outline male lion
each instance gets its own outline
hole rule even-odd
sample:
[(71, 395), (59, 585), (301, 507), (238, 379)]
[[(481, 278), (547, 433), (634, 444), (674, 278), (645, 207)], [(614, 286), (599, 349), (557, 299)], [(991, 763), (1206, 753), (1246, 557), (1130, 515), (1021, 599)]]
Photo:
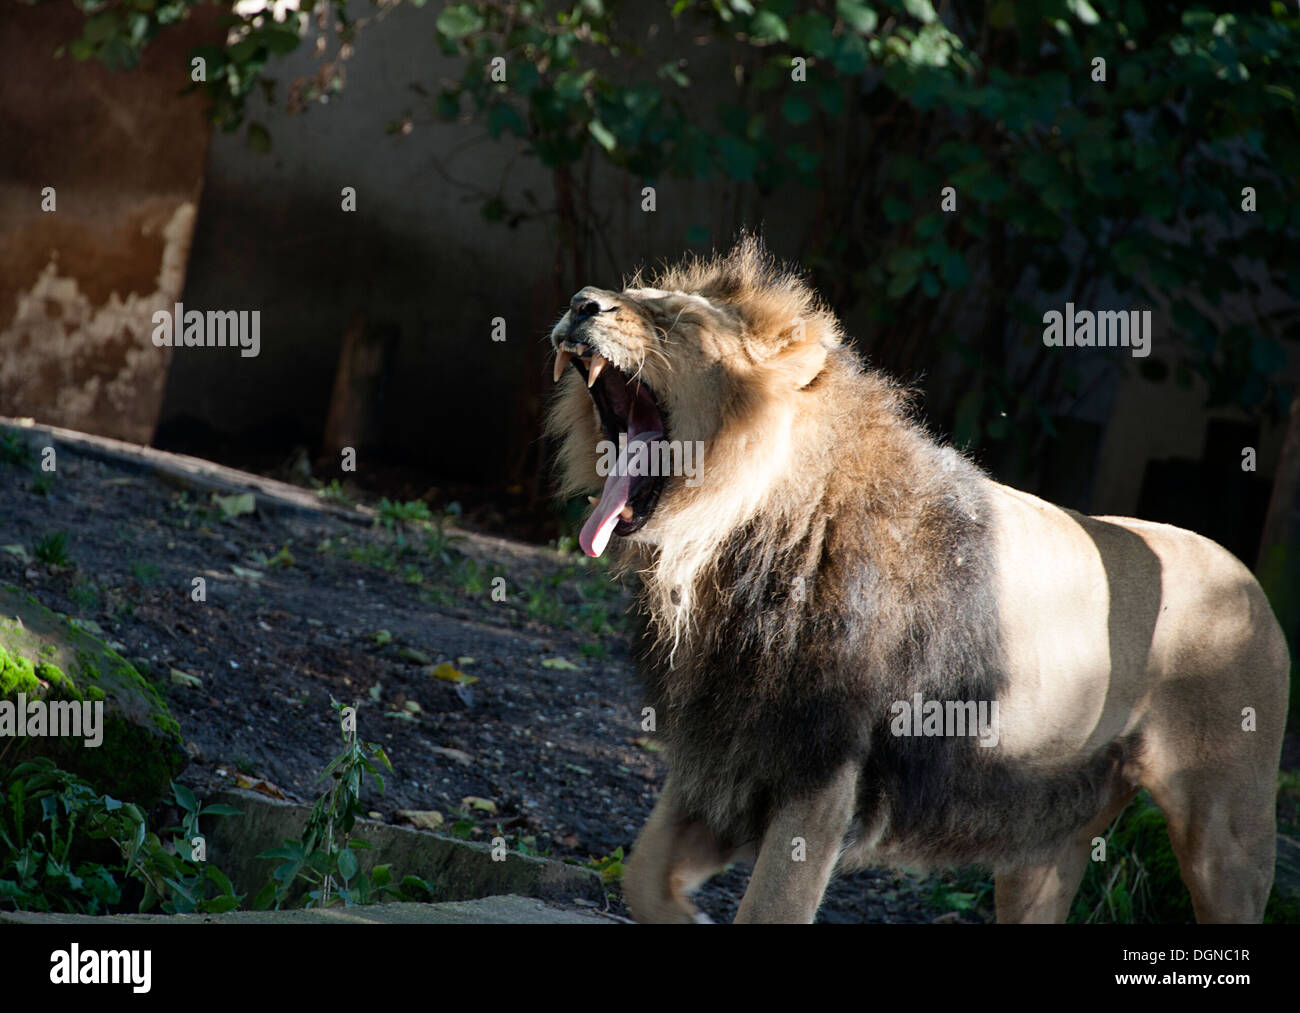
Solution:
[[(586, 286), (552, 332), (559, 386), (546, 423), (556, 446), (562, 494), (598, 493), (580, 539), (586, 553), (599, 556), (612, 537), (620, 564), (640, 572), (638, 659), (672, 770), (628, 864), (624, 890), (637, 921), (702, 921), (687, 896), (736, 857), (755, 861), (737, 921), (812, 921), (833, 871), (869, 865), (983, 864), (994, 868), (999, 921), (1063, 921), (1089, 861), (1091, 844), (1142, 786), (1162, 808), (1198, 921), (1260, 921), (1274, 872), (1276, 778), (1287, 702), (1289, 658), (1282, 632), (1252, 574), (1225, 549), (1189, 531), (1127, 518), (1082, 516), (994, 482), (956, 451), (939, 445), (911, 420), (903, 392), (844, 347), (839, 323), (805, 284), (746, 237), (728, 256), (684, 264), (618, 293)], [(626, 472), (664, 441), (700, 441), (704, 451), (699, 481)], [(996, 718), (995, 733), (978, 739), (960, 726), (981, 707)], [(614, 471), (598, 475), (598, 441), (623, 442)]]

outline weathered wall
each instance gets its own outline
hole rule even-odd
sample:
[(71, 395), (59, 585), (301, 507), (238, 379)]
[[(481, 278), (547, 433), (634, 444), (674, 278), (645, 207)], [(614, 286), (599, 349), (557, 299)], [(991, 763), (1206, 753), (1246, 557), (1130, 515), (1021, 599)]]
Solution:
[[(184, 57), (192, 46), (221, 37), (212, 16), (194, 20), (150, 49), (141, 67), (133, 73), (113, 73), (97, 63), (52, 58), (56, 48), (79, 35), (83, 17), (70, 3), (33, 5), (0, 1), (0, 289), (0, 414), (34, 416), (40, 421), (141, 442), (152, 438), (170, 356), (150, 343), (152, 312), (175, 301), (182, 288), (209, 139), (202, 98), (178, 94), (188, 82)], [(42, 211), (42, 189), (55, 188), (55, 210)]]

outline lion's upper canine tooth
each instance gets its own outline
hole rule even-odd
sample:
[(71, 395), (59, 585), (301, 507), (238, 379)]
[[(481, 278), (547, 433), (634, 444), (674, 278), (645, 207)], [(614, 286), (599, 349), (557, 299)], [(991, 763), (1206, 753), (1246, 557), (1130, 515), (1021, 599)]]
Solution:
[(564, 350), (557, 350), (555, 364), (553, 374), (553, 381), (557, 383), (573, 353)]
[(595, 382), (607, 364), (607, 360), (599, 353), (593, 353), (589, 366), (588, 385), (589, 389)]
[(599, 497), (592, 495), (588, 495), (587, 498), (589, 504), (594, 505), (599, 502)]

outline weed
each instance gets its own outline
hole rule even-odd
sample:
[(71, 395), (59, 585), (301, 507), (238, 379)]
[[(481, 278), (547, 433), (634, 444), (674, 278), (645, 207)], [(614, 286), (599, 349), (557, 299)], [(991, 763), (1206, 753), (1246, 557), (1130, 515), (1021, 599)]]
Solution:
[(33, 552), (36, 559), (52, 566), (67, 567), (72, 564), (67, 552), (68, 535), (66, 531), (58, 531), (45, 536), (37, 540), (34, 545)]
[(97, 585), (90, 581), (82, 579), (74, 583), (68, 592), (68, 598), (80, 612), (97, 612), (100, 606), (100, 590)]
[(375, 903), (387, 897), (408, 900), (425, 900), (433, 893), (429, 883), (415, 876), (408, 876), (395, 886), (390, 865), (377, 865), (368, 872), (361, 871), (356, 851), (371, 848), (369, 842), (351, 836), (357, 818), (367, 811), (360, 795), (365, 777), (372, 776), (382, 794), (384, 783), (378, 768), (392, 769), (391, 763), (380, 745), (358, 739), (355, 727), (345, 720), (343, 704), (331, 700), (339, 720), (344, 749), (327, 765), (320, 778), (333, 781), (314, 804), (300, 840), (287, 841), (257, 857), (282, 860), (253, 902), (254, 909), (280, 908), (304, 885), (311, 887), (305, 894), (306, 907), (325, 907), (340, 900), (346, 905)]
[(26, 441), (20, 434), (13, 432), (2, 432), (0, 436), (0, 465), (28, 468), (32, 467), (32, 456), (30, 448)]
[(155, 563), (141, 562), (134, 562), (130, 567), (132, 575), (141, 587), (151, 587), (161, 580), (159, 567)]

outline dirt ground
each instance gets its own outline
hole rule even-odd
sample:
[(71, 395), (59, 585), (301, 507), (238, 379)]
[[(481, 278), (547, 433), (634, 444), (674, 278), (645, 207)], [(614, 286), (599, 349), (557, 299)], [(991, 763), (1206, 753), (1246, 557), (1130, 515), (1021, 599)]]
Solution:
[[(165, 692), (192, 760), (179, 779), (202, 796), (242, 778), (262, 779), (293, 800), (312, 801), (321, 787), (315, 778), (341, 744), (330, 698), (358, 705), (360, 736), (381, 744), (394, 764), (383, 796), (372, 790), (367, 801), (380, 818), (403, 824), (399, 810), (438, 811), (445, 831), (480, 840), (500, 833), (528, 852), (584, 862), (630, 848), (653, 803), (665, 766), (640, 726), (639, 694), (621, 630), (628, 598), (599, 564), (582, 556), (428, 524), (362, 527), (331, 516), (229, 515), (208, 497), (179, 490), (129, 470), (63, 453), (52, 476), (0, 465), (0, 582), (16, 584), (53, 609), (90, 621)], [(910, 922), (957, 919), (915, 878), (867, 870), (834, 883), (819, 918), (824, 921)], [(713, 879), (698, 899), (714, 921), (732, 919), (749, 873), (738, 867)], [(54, 565), (35, 557), (36, 544), (65, 531), (67, 559)], [(433, 674), (443, 662), (478, 681), (466, 685)], [(192, 580), (205, 578), (207, 601), (191, 601)], [(492, 801), (495, 815), (463, 801), (470, 797)], [(623, 912), (616, 888), (611, 889), (611, 911)]]

